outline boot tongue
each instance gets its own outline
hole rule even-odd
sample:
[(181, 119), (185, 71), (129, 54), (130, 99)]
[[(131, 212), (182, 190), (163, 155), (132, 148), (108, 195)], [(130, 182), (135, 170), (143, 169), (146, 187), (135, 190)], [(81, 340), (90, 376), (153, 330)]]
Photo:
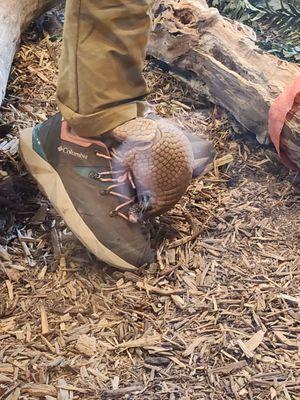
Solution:
[(61, 140), (65, 141), (66, 142), (72, 143), (82, 147), (87, 148), (94, 144), (95, 144), (101, 147), (106, 148), (106, 145), (102, 142), (100, 138), (84, 138), (76, 134), (72, 128), (68, 125), (66, 121), (63, 121), (61, 125)]

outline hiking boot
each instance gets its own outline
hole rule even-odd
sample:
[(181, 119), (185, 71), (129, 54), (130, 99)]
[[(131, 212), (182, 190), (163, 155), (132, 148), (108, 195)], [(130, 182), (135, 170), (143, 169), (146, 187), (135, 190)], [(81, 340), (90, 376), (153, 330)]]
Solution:
[[(110, 152), (105, 142), (105, 135), (98, 140), (81, 138), (71, 132), (66, 122), (62, 122), (62, 116), (58, 114), (32, 129), (27, 129), (20, 133), (20, 153), (25, 165), (42, 189), (50, 201), (72, 231), (91, 253), (105, 262), (117, 268), (125, 270), (133, 270), (153, 260), (153, 251), (151, 250), (149, 233), (144, 225), (134, 224), (126, 220), (126, 215), (122, 213), (122, 203), (130, 202), (129, 197), (125, 197), (119, 194), (117, 189), (112, 189), (114, 180), (111, 171)], [(134, 196), (133, 188), (128, 187), (126, 191)]]

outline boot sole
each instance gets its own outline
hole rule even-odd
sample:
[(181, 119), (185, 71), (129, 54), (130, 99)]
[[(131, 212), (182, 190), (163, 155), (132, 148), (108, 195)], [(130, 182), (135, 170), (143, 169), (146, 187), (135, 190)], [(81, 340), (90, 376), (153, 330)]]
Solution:
[(138, 268), (128, 263), (102, 244), (86, 224), (77, 211), (72, 202), (68, 194), (58, 173), (52, 166), (36, 153), (32, 147), (32, 135), (33, 129), (29, 128), (20, 133), (19, 154), (25, 166), (37, 182), (42, 191), (49, 200), (57, 212), (64, 220), (69, 228), (85, 247), (99, 259), (116, 268), (121, 270), (130, 271), (136, 270)]

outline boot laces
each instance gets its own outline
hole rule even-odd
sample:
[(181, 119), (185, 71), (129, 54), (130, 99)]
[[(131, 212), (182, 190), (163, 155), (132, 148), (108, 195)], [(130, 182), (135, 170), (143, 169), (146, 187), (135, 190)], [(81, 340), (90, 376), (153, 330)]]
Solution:
[(123, 200), (117, 207), (110, 211), (110, 216), (119, 216), (127, 221), (132, 222), (127, 213), (123, 212), (123, 209), (135, 203), (135, 196), (129, 197), (115, 190), (119, 188), (124, 185), (129, 184), (132, 189), (136, 190), (133, 178), (130, 172), (125, 169), (114, 170), (112, 166), (112, 161), (115, 159), (121, 162), (121, 159), (114, 149), (110, 151), (108, 147), (105, 143), (101, 142), (101, 147), (105, 150), (105, 155), (99, 151), (95, 153), (97, 157), (103, 158), (108, 161), (109, 166), (109, 170), (98, 173), (93, 174), (93, 179), (105, 183), (111, 183), (111, 185), (102, 191), (101, 194), (106, 195), (110, 195), (115, 196)]

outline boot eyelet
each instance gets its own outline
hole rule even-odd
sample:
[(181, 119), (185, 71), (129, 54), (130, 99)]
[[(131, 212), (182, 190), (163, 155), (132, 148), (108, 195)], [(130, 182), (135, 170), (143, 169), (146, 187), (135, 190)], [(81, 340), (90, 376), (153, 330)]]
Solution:
[(88, 177), (89, 175), (89, 178), (94, 180), (97, 179), (97, 175), (94, 171), (90, 171), (92, 172), (89, 172)]

